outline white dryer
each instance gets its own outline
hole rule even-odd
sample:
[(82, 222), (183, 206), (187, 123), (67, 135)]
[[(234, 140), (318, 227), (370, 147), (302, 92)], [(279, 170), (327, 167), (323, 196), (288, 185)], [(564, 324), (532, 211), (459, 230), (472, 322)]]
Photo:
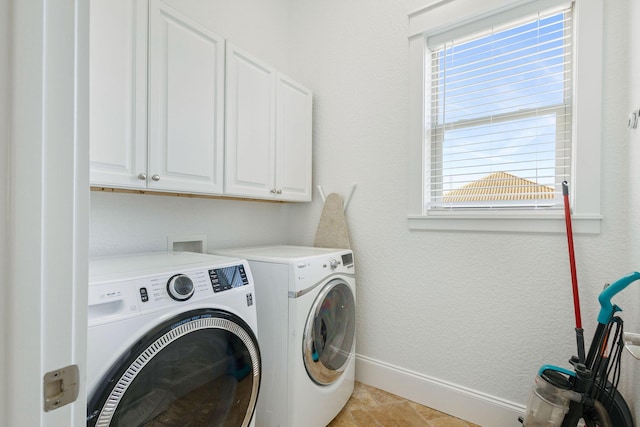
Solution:
[(253, 279), (247, 261), (207, 254), (162, 252), (114, 257), (97, 258), (90, 261), (87, 391), (88, 395), (87, 426), (254, 426), (253, 417), (261, 379), (261, 362), (257, 337), (257, 321)]
[(248, 260), (255, 281), (256, 297), (261, 303), (257, 306), (259, 339), (263, 365), (263, 380), (256, 413), (256, 427), (324, 427), (340, 412), (353, 392), (355, 372), (355, 268), (352, 250), (291, 246), (256, 247), (214, 250), (212, 253), (238, 257)]

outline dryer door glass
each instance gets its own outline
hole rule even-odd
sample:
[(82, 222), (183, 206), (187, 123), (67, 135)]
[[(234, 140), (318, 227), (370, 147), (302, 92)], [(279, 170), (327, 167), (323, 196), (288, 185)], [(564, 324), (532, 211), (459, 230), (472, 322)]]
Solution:
[(306, 370), (312, 380), (321, 385), (327, 385), (336, 381), (344, 371), (349, 360), (353, 356), (355, 337), (355, 298), (348, 284), (339, 278), (330, 282), (321, 290), (310, 311), (306, 324), (303, 339), (303, 357)]
[(95, 426), (248, 426), (253, 415), (260, 381), (260, 359), (256, 337), (246, 323), (236, 316), (220, 310), (203, 309), (184, 313), (160, 326), (136, 344), (110, 371), (88, 406), (88, 426)]

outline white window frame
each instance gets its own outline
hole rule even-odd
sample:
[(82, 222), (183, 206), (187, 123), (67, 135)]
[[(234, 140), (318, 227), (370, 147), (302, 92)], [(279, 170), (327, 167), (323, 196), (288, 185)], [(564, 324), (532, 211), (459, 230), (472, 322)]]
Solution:
[[(458, 210), (424, 210), (424, 199), (425, 172), (429, 166), (425, 161), (426, 138), (425, 115), (430, 98), (425, 73), (429, 71), (430, 55), (426, 41), (428, 36), (442, 32), (454, 27), (470, 24), (486, 17), (520, 7), (545, 8), (562, 2), (554, 0), (437, 0), (409, 14), (409, 90), (410, 162), (409, 207), (408, 224), (410, 229), (423, 230), (434, 230), (565, 233), (564, 214), (563, 210), (535, 210), (529, 209), (501, 211), (495, 210), (469, 212)], [(574, 87), (572, 160), (570, 190), (573, 229), (574, 233), (599, 234), (602, 217), (600, 209), (602, 122), (601, 102), (602, 98), (603, 0), (574, 0), (575, 33), (574, 38)]]

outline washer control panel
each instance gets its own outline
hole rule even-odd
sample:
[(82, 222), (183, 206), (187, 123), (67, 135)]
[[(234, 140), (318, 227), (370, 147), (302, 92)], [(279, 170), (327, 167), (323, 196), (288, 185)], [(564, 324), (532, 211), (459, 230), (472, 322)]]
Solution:
[(183, 302), (212, 294), (213, 290), (211, 282), (209, 278), (207, 270), (199, 269), (195, 270), (182, 272), (175, 274), (161, 275), (137, 279), (135, 284), (138, 291), (141, 304), (141, 308), (154, 307), (164, 302), (175, 303)]
[[(128, 316), (143, 312), (151, 311), (178, 304), (190, 303), (228, 293), (251, 284), (252, 280), (247, 264), (243, 262), (207, 268), (188, 269), (178, 272), (134, 278), (91, 285), (89, 291), (89, 319), (90, 323), (103, 321), (115, 316)], [(247, 305), (252, 305), (254, 301), (248, 301)]]
[(96, 325), (173, 307), (209, 301), (224, 305), (235, 304), (240, 301), (240, 306), (253, 306), (253, 280), (248, 261), (240, 258), (181, 252), (156, 252), (113, 257), (109, 256), (91, 259), (88, 295), (88, 317), (89, 325)]
[(250, 280), (242, 263), (221, 267), (195, 270), (168, 276), (158, 276), (138, 280), (137, 285), (140, 302), (147, 303), (162, 302), (169, 299), (179, 302), (210, 296), (217, 293), (248, 285)]

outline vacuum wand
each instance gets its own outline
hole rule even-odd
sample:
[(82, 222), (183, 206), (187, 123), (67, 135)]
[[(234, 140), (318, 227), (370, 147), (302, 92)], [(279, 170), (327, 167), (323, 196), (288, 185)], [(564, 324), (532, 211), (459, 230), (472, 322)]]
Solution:
[(576, 323), (576, 337), (579, 362), (584, 364), (585, 360), (585, 352), (584, 337), (581, 318), (579, 295), (576, 268), (573, 238), (571, 219), (571, 215), (569, 203), (569, 191), (567, 181), (563, 181), (562, 185), (564, 202), (564, 209), (568, 244), (570, 267), (572, 284), (574, 308)]

